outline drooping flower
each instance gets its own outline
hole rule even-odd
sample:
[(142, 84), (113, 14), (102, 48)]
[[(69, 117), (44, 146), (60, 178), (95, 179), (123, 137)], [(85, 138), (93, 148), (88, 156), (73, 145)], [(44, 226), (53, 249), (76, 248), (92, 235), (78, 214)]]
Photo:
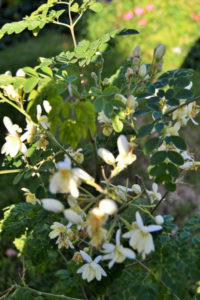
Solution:
[(22, 132), (22, 129), (17, 125), (12, 123), (11, 119), (7, 117), (3, 117), (3, 122), (8, 131), (8, 134), (5, 139), (6, 141), (6, 143), (2, 146), (1, 153), (4, 154), (12, 156), (10, 157), (14, 157), (20, 152), (21, 152), (25, 155), (27, 155), (27, 150), (26, 146), (23, 142), (26, 138), (25, 136), (21, 136), (18, 134)]
[(30, 190), (26, 188), (22, 188), (21, 190), (23, 191), (26, 198), (26, 202), (29, 203), (33, 204), (34, 205), (38, 203), (40, 204), (40, 200), (36, 198), (35, 194), (30, 192)]
[(136, 145), (133, 143), (129, 143), (126, 137), (127, 136), (121, 135), (118, 138), (117, 143), (119, 154), (116, 159), (117, 165), (117, 167), (112, 171), (111, 176), (112, 177), (114, 177), (115, 176), (129, 165), (133, 163), (136, 159), (136, 155), (132, 153), (132, 151)]
[(87, 184), (94, 183), (94, 178), (92, 177), (87, 173), (81, 169), (79, 168), (72, 168), (71, 165), (71, 159), (66, 156), (64, 161), (60, 162), (57, 163), (57, 166), (58, 172), (55, 173), (50, 180), (50, 187), (49, 185), (50, 192), (54, 194), (58, 192), (63, 193), (70, 193), (76, 199), (79, 195), (78, 187), (83, 179)]
[(52, 230), (49, 234), (50, 239), (58, 238), (57, 239), (56, 244), (58, 244), (58, 249), (62, 248), (63, 247), (68, 248), (66, 249), (70, 248), (74, 249), (74, 247), (70, 239), (73, 237), (73, 233), (71, 229), (70, 230), (70, 225), (68, 226), (66, 226), (58, 222), (54, 222), (50, 227)]
[(97, 152), (100, 157), (108, 164), (110, 165), (114, 165), (115, 163), (115, 158), (111, 152), (104, 148), (99, 148)]
[(119, 228), (116, 233), (116, 245), (115, 245), (111, 243), (104, 243), (102, 247), (102, 248), (106, 250), (104, 252), (107, 254), (103, 256), (103, 260), (110, 260), (109, 264), (108, 265), (109, 268), (113, 268), (111, 267), (116, 263), (121, 263), (127, 258), (131, 259), (135, 259), (135, 254), (131, 249), (123, 247), (120, 243), (120, 236), (121, 232)]
[(152, 235), (149, 233), (152, 232), (158, 231), (162, 229), (162, 226), (158, 225), (152, 225), (144, 226), (143, 221), (139, 213), (140, 212), (136, 212), (136, 222), (132, 222), (132, 229), (123, 235), (124, 238), (129, 238), (129, 245), (134, 249), (135, 249), (142, 255), (143, 259), (147, 256), (146, 255), (155, 250)]
[(160, 201), (162, 197), (162, 196), (158, 191), (158, 185), (155, 183), (153, 183), (152, 187), (152, 191), (147, 190), (148, 195), (150, 199), (151, 203), (154, 203), (154, 201)]
[[(48, 116), (46, 115), (42, 115), (42, 109), (41, 105), (37, 105), (37, 119), (41, 126), (45, 129), (46, 129), (50, 128), (50, 124), (48, 118)], [(47, 100), (44, 100), (43, 102), (43, 106), (45, 111), (47, 114), (51, 111), (52, 107), (51, 106)]]
[(126, 20), (131, 20), (134, 16), (132, 11), (128, 11), (123, 15), (123, 19)]
[(112, 120), (105, 115), (103, 111), (102, 111), (98, 113), (98, 118), (97, 118), (99, 123), (101, 123), (103, 128), (103, 134), (106, 136), (110, 136), (111, 132), (112, 134), (113, 129), (112, 124)]
[(96, 278), (99, 282), (104, 275), (106, 277), (107, 275), (103, 268), (99, 265), (99, 263), (101, 260), (102, 256), (97, 256), (93, 261), (92, 259), (88, 254), (81, 250), (80, 251), (82, 257), (87, 263), (77, 270), (77, 273), (80, 274), (82, 273), (82, 278), (87, 281), (90, 282), (94, 279)]
[(98, 208), (99, 207), (94, 207), (89, 213), (86, 222), (87, 228), (87, 232), (90, 238), (90, 243), (91, 245), (96, 247), (100, 245), (106, 240), (107, 230), (103, 228), (104, 223), (105, 219), (105, 213)]

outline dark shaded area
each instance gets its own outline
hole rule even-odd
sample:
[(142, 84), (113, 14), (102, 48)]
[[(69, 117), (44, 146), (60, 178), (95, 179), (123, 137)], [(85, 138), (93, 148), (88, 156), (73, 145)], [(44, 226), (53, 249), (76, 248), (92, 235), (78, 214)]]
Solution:
[(200, 37), (194, 44), (191, 48), (181, 67), (184, 68), (191, 68), (195, 70), (200, 71)]

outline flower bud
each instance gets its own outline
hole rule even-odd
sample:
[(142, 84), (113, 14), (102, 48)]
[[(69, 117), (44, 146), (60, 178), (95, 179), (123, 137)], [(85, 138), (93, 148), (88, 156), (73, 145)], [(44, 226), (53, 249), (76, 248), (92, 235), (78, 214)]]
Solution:
[(140, 58), (136, 57), (134, 57), (132, 61), (133, 63), (133, 65), (138, 65), (140, 62)]
[(26, 74), (25, 73), (23, 70), (24, 69), (18, 69), (16, 73), (16, 76), (19, 77), (25, 77)]
[(126, 137), (127, 136), (121, 135), (120, 135), (117, 140), (117, 144), (120, 156), (121, 155), (127, 155), (129, 151), (129, 146), (128, 141)]
[(142, 64), (139, 69), (139, 73), (138, 73), (141, 78), (142, 76), (142, 78), (146, 76), (147, 72), (147, 68), (145, 64)]
[(10, 76), (12, 76), (12, 74), (10, 70), (7, 71), (3, 74)]
[(62, 212), (64, 209), (64, 205), (59, 201), (55, 199), (47, 198), (46, 199), (42, 199), (41, 202), (42, 205), (45, 210), (50, 211), (56, 213)]
[(125, 74), (125, 78), (128, 80), (131, 76), (132, 78), (133, 73), (134, 73), (132, 69), (131, 68), (127, 68), (127, 70)]
[(140, 195), (142, 191), (140, 186), (141, 185), (135, 184), (132, 186), (132, 191), (133, 189), (134, 193), (138, 195), (139, 193)]
[(98, 154), (107, 164), (112, 165), (115, 163), (115, 158), (111, 152), (104, 148), (99, 148), (97, 152)]
[(93, 79), (97, 79), (97, 76), (95, 72), (93, 72), (92, 71), (91, 76)]
[(132, 95), (130, 95), (127, 100), (126, 106), (131, 109), (136, 110), (134, 109), (138, 106), (138, 102), (136, 100), (137, 98)]
[(125, 105), (127, 100), (126, 97), (121, 94), (115, 94), (114, 99), (117, 100), (118, 100), (124, 103)]
[(136, 55), (136, 57), (140, 57), (141, 55), (141, 50), (140, 46), (138, 46), (132, 51), (132, 55), (135, 57)]
[(166, 46), (163, 44), (158, 44), (154, 50), (154, 57), (157, 62), (161, 60), (164, 55), (166, 50)]
[(83, 170), (79, 168), (74, 168), (73, 171), (76, 176), (82, 180), (86, 181), (90, 181), (94, 182), (94, 178), (88, 174), (88, 173)]
[(158, 215), (155, 217), (155, 221), (157, 225), (162, 225), (164, 222), (164, 218), (160, 215)]
[(79, 224), (83, 222), (81, 215), (77, 214), (76, 212), (71, 209), (66, 209), (65, 211), (64, 209), (64, 214), (65, 218), (67, 218), (69, 222), (71, 222), (73, 224)]
[(117, 207), (116, 203), (112, 200), (108, 199), (104, 199), (100, 201), (99, 206), (100, 211), (101, 211), (105, 214), (111, 215), (116, 213), (117, 211)]

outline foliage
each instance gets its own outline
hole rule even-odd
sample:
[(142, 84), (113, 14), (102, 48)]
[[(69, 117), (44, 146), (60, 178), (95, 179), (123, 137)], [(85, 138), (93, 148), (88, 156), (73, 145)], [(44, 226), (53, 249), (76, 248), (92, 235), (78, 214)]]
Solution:
[[(102, 7), (100, 3), (93, 0), (86, 0), (82, 2), (49, 0), (29, 16), (25, 17), (22, 21), (6, 24), (0, 30), (0, 36), (20, 33), (25, 30), (31, 30), (35, 36), (47, 24), (52, 23), (68, 28), (71, 34), (74, 46), (73, 51), (65, 51), (51, 58), (40, 57), (38, 66), (27, 66), (17, 71), (16, 77), (9, 72), (0, 75), (0, 103), (5, 103), (20, 113), (26, 122), (22, 129), (5, 115), (3, 121), (8, 133), (0, 153), (5, 154), (0, 174), (14, 173), (13, 184), (22, 187), (23, 196), (15, 203), (4, 208), (4, 215), (0, 223), (1, 239), (9, 239), (16, 247), (21, 264), (19, 277), (2, 294), (2, 299), (75, 299), (159, 299), (198, 299), (200, 231), (199, 226), (200, 214), (194, 217), (180, 229), (174, 224), (171, 216), (156, 215), (157, 210), (170, 192), (175, 192), (184, 173), (189, 170), (196, 170), (200, 164), (190, 152), (188, 143), (179, 133), (190, 122), (196, 123), (195, 119), (199, 113), (200, 107), (197, 103), (200, 97), (192, 91), (192, 70), (184, 69), (168, 71), (160, 75), (166, 48), (162, 43), (155, 47), (152, 61), (148, 64), (143, 63), (140, 46), (134, 49), (130, 58), (109, 78), (103, 77), (104, 63), (104, 53), (117, 36), (134, 35), (138, 33), (135, 29), (114, 30), (93, 41), (84, 40), (77, 43), (74, 27), (88, 10), (99, 13)], [(147, 160), (149, 165), (145, 176), (139, 177), (136, 170), (129, 172), (129, 168), (138, 158)], [(69, 23), (62, 23), (59, 18), (67, 9), (69, 14)], [(84, 70), (91, 70), (92, 85), (87, 85)], [(116, 185), (119, 174), (123, 174), (125, 185)], [(63, 9), (54, 11), (55, 5), (62, 5)], [(79, 69), (79, 75), (73, 73), (72, 67)], [(146, 182), (146, 177), (152, 180), (152, 187)], [(162, 194), (158, 189), (162, 185)], [(122, 172), (128, 168), (127, 174)]]

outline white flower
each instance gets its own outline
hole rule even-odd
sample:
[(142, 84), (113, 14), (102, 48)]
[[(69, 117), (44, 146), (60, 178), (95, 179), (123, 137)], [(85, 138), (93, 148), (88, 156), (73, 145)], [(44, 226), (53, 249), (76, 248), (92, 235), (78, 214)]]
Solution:
[[(46, 115), (42, 115), (42, 109), (41, 105), (37, 105), (37, 119), (41, 126), (45, 129), (46, 129), (50, 128), (50, 124), (48, 120), (48, 117)], [(47, 100), (44, 100), (43, 102), (43, 106), (47, 114), (48, 113), (50, 112), (52, 108)]]
[(178, 131), (179, 131), (181, 127), (181, 123), (180, 122), (176, 122), (173, 126), (169, 127), (171, 126), (165, 128), (165, 132), (167, 136), (175, 135), (179, 135)]
[(2, 146), (1, 153), (4, 154), (12, 156), (10, 157), (14, 157), (19, 153), (17, 152), (21, 152), (25, 155), (27, 155), (27, 150), (26, 146), (23, 142), (25, 139), (25, 137), (19, 135), (19, 133), (23, 130), (17, 125), (12, 123), (11, 119), (7, 117), (3, 117), (3, 122), (8, 131), (8, 134), (5, 139), (6, 141), (6, 143)]
[(26, 198), (26, 202), (29, 203), (33, 204), (34, 205), (38, 203), (40, 204), (40, 200), (36, 198), (35, 194), (31, 193), (29, 189), (25, 188), (20, 189), (23, 191)]
[(154, 225), (144, 226), (143, 221), (139, 213), (140, 212), (136, 212), (136, 222), (132, 223), (132, 230), (131, 230), (124, 234), (123, 235), (124, 238), (129, 238), (129, 244), (132, 248), (137, 250), (140, 254), (141, 253), (143, 258), (145, 258), (146, 254), (149, 254), (150, 252), (155, 250), (152, 235), (149, 233), (152, 232), (157, 231), (162, 229), (162, 227), (158, 225)]
[(103, 256), (97, 256), (93, 261), (91, 257), (83, 251), (82, 250), (80, 251), (82, 258), (88, 263), (84, 264), (81, 268), (80, 267), (77, 271), (78, 274), (82, 273), (82, 278), (87, 281), (90, 282), (94, 279), (96, 278), (99, 282), (101, 280), (102, 276), (104, 276), (106, 277), (107, 275), (103, 268), (98, 264), (100, 261), (102, 257)]
[(99, 206), (100, 211), (104, 213), (105, 214), (111, 215), (116, 213), (117, 211), (117, 207), (116, 203), (112, 200), (108, 199), (104, 199), (100, 201)]
[(49, 114), (52, 109), (52, 107), (49, 102), (50, 101), (44, 100), (43, 103), (44, 108), (47, 114)]
[(155, 217), (155, 221), (157, 225), (162, 225), (164, 222), (164, 218), (160, 215), (158, 215)]
[(107, 253), (107, 254), (103, 256), (103, 260), (111, 260), (108, 265), (109, 268), (113, 268), (111, 267), (116, 263), (121, 263), (127, 258), (131, 259), (135, 259), (135, 254), (131, 249), (123, 247), (124, 246), (120, 245), (120, 236), (121, 232), (119, 228), (116, 233), (116, 245), (115, 245), (111, 243), (104, 243), (102, 247), (106, 250), (103, 252)]
[(110, 123), (111, 125), (112, 121), (112, 120), (105, 115), (103, 111), (102, 111), (98, 113), (98, 119), (99, 123), (104, 123), (102, 124), (106, 123), (104, 124)]
[(49, 233), (50, 240), (51, 239), (57, 238), (56, 244), (58, 244), (58, 248), (60, 249), (63, 246), (67, 248), (67, 249), (70, 248), (74, 249), (74, 247), (70, 240), (70, 236), (74, 235), (73, 234), (71, 230), (69, 225), (67, 226), (64, 225), (58, 222), (54, 222), (53, 225), (52, 224), (50, 228), (53, 230)]
[(132, 95), (130, 95), (127, 100), (127, 101), (126, 105), (130, 112), (134, 112), (135, 110), (138, 106), (138, 102), (136, 101), (137, 97), (135, 97)]
[(18, 77), (25, 77), (26, 75), (24, 71), (23, 72), (23, 68), (22, 70), (21, 68), (17, 70), (16, 75)]
[(65, 151), (69, 151), (68, 152), (71, 156), (72, 157), (74, 158), (77, 163), (82, 164), (84, 160), (84, 156), (83, 153), (80, 152), (84, 149), (80, 148), (76, 150), (71, 149), (73, 148), (69, 148)]
[(136, 184), (134, 184), (133, 186), (132, 184), (132, 189), (136, 195), (137, 195), (141, 194), (142, 191), (140, 185)]
[(121, 94), (115, 94), (114, 98), (116, 99), (114, 100), (119, 100), (120, 101), (124, 104), (126, 105), (127, 101), (127, 98)]
[(64, 205), (58, 200), (50, 198), (44, 198), (46, 199), (42, 199), (41, 202), (42, 205), (45, 210), (50, 211), (55, 213), (59, 213), (63, 211), (64, 209)]
[(79, 187), (80, 182), (79, 178), (75, 175), (72, 168), (71, 167), (71, 160), (67, 157), (65, 157), (65, 160), (61, 162), (57, 163), (57, 166), (58, 172), (55, 173), (50, 180), (50, 187), (49, 185), (50, 192), (54, 194), (58, 192), (63, 193), (71, 193), (72, 196), (76, 198), (79, 196), (78, 185)]
[(115, 163), (115, 158), (111, 152), (104, 148), (99, 148), (97, 152), (100, 157), (108, 164), (110, 165), (114, 165)]
[(152, 187), (152, 191), (148, 191), (147, 189), (147, 192), (149, 196), (151, 203), (153, 203), (155, 201), (160, 201), (162, 197), (163, 196), (159, 193), (158, 192), (158, 185), (155, 183), (153, 183)]
[(50, 184), (49, 188), (51, 193), (55, 193), (54, 194), (58, 192), (63, 193), (69, 193), (75, 198), (79, 197), (79, 192), (78, 187), (81, 183), (81, 181), (85, 181), (88, 185), (89, 184), (93, 185), (95, 180), (88, 173), (83, 170), (79, 168), (72, 168), (71, 165), (71, 159), (66, 156), (64, 161), (58, 162), (57, 165), (58, 172), (55, 173), (50, 180)]
[(112, 171), (111, 176), (112, 177), (114, 177), (115, 176), (129, 165), (133, 163), (136, 159), (136, 155), (132, 153), (132, 151), (135, 145), (134, 143), (129, 143), (126, 137), (127, 136), (121, 135), (118, 138), (117, 143), (119, 154), (116, 159), (117, 165), (117, 167)]

